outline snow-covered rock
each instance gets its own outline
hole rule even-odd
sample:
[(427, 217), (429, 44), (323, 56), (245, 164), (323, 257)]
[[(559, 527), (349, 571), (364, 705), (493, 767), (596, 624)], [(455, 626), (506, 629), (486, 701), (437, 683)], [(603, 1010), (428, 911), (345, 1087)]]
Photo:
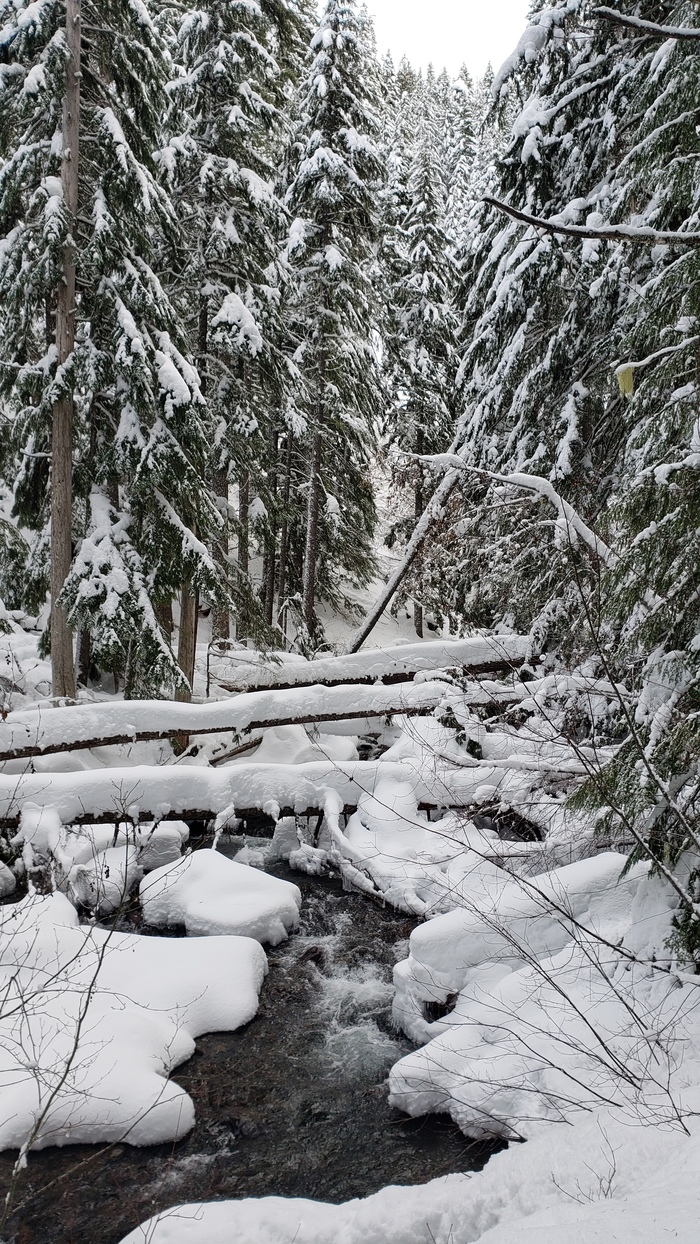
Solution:
[(193, 1055), (196, 1037), (204, 1032), (233, 1030), (253, 1018), (266, 968), (266, 956), (256, 940), (236, 937), (210, 938), (206, 943), (117, 933), (97, 927), (80, 927), (75, 910), (63, 895), (30, 897), (0, 909), (0, 989), (6, 1002), (0, 1015), (0, 1149), (120, 1141), (142, 1146), (177, 1139), (194, 1125), (194, 1106), (188, 1095), (168, 1076), (172, 1069)]
[(275, 945), (284, 940), (298, 922), (301, 894), (295, 885), (226, 858), (217, 851), (203, 850), (186, 856), (174, 865), (167, 865), (150, 873), (141, 884), (140, 891), (144, 920), (153, 926), (184, 925), (189, 936), (225, 934), (243, 935)]
[(74, 865), (68, 875), (66, 887), (68, 893), (77, 903), (103, 916), (116, 912), (124, 903), (143, 875), (136, 846), (123, 846), (110, 848), (97, 854), (87, 862)]

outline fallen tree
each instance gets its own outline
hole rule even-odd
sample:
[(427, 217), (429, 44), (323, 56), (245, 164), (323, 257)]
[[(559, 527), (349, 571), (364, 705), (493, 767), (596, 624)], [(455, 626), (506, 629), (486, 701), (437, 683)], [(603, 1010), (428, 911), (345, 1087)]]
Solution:
[(530, 645), (527, 637), (511, 635), (475, 636), (462, 639), (400, 644), (306, 662), (281, 653), (275, 660), (241, 650), (213, 657), (226, 663), (227, 672), (215, 679), (224, 690), (243, 692), (275, 688), (279, 690), (316, 685), (333, 686), (381, 683), (387, 685), (413, 680), (417, 673), (444, 669), (455, 670), (467, 676), (478, 677), (483, 674), (517, 668), (526, 660)]
[(445, 765), (421, 778), (413, 765), (382, 760), (346, 762), (319, 761), (296, 765), (247, 763), (219, 769), (203, 766), (142, 766), (63, 773), (0, 776), (0, 827), (18, 826), (23, 806), (54, 807), (64, 825), (129, 820), (135, 822), (172, 817), (194, 820), (218, 818), (220, 826), (234, 820), (242, 810), (263, 812), (278, 818), (285, 809), (289, 814), (323, 810), (328, 792), (334, 791), (344, 807), (355, 808), (362, 793), (372, 793), (381, 777), (401, 781), (411, 780), (419, 802), (427, 806), (463, 806), (468, 802), (476, 780), (472, 771), (448, 769)]
[(393, 688), (381, 686), (313, 687), (280, 691), (260, 691), (213, 703), (198, 705), (165, 701), (126, 701), (24, 711), (10, 714), (0, 725), (0, 763), (84, 749), (155, 740), (184, 735), (233, 733), (239, 735), (266, 728), (303, 724), (386, 717), (396, 714), (412, 716), (432, 713), (444, 697), (445, 684), (433, 681)]

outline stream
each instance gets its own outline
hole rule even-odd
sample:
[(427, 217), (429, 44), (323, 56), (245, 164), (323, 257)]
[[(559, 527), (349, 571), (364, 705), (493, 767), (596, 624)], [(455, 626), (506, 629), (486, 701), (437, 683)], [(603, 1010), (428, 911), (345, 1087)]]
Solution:
[[(74, 1146), (31, 1153), (5, 1237), (14, 1244), (117, 1244), (128, 1231), (156, 1212), (187, 1201), (281, 1195), (339, 1202), (373, 1193), (388, 1184), (417, 1184), (452, 1172), (479, 1170), (500, 1145), (469, 1141), (445, 1115), (413, 1120), (388, 1106), (385, 1079), (392, 1064), (413, 1046), (391, 1026), (392, 966), (407, 954), (407, 940), (417, 921), (355, 893), (347, 893), (335, 877), (308, 877), (277, 863), (269, 871), (298, 885), (303, 895), (300, 929), (286, 943), (268, 951), (270, 967), (255, 1020), (237, 1031), (199, 1037), (195, 1056), (172, 1073), (196, 1103), (196, 1125), (181, 1142), (149, 1148)], [(6, 1194), (15, 1154), (0, 1153), (0, 1190)]]

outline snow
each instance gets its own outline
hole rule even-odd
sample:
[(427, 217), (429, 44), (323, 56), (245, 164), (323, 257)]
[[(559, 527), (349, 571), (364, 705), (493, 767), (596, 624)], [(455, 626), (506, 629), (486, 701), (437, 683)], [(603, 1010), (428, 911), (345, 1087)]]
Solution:
[(253, 315), (238, 295), (234, 293), (228, 293), (224, 299), (223, 303), (211, 322), (212, 329), (224, 325), (235, 330), (233, 334), (233, 344), (239, 348), (243, 345), (254, 358), (262, 350), (263, 342), (260, 331)]
[(539, 24), (528, 26), (521, 36), (514, 50), (508, 57), (495, 75), (492, 86), (492, 94), (494, 99), (499, 99), (503, 88), (522, 60), (527, 64), (533, 63), (545, 46), (549, 35), (548, 25), (541, 21)]
[[(455, 1239), (492, 1244), (628, 1241), (656, 1244), (665, 1239), (691, 1244), (698, 1232), (695, 1185), (700, 1167), (700, 1000), (696, 978), (673, 972), (665, 946), (675, 896), (640, 864), (619, 881), (625, 858), (610, 852), (523, 882), (478, 859), (472, 864), (468, 906), (418, 926), (411, 937), (409, 960), (397, 966), (397, 1019), (426, 1046), (396, 1063), (390, 1075), (392, 1102), (416, 1115), (430, 1109), (449, 1110), (469, 1135), (499, 1134), (528, 1136), (527, 1143), (498, 1153), (479, 1174), (450, 1176), (416, 1188), (389, 1187), (366, 1199), (339, 1205), (275, 1198), (176, 1206), (129, 1234), (121, 1244), (275, 1244), (291, 1232), (300, 1244), (448, 1244)], [(423, 1017), (423, 1004), (457, 993), (453, 1011), (429, 1024)]]
[(217, 936), (205, 942), (139, 936), (79, 925), (77, 914), (64, 896), (31, 896), (3, 909), (0, 916), (0, 985), (4, 997), (17, 1005), (5, 1005), (0, 1020), (0, 1084), (3, 1100), (0, 1149), (118, 1141), (139, 1145), (160, 1143), (182, 1137), (194, 1124), (194, 1106), (189, 1096), (167, 1075), (194, 1052), (196, 1037), (204, 1032), (232, 1030), (252, 1019), (266, 968), (265, 954), (254, 939)]
[(166, 822), (140, 827), (132, 825), (85, 825), (79, 828), (64, 828), (54, 806), (38, 806), (27, 801), (22, 808), (19, 831), (10, 841), (11, 846), (21, 847), (24, 866), (30, 875), (35, 870), (50, 873), (53, 887), (68, 896), (71, 901), (103, 917), (119, 910), (146, 871), (179, 859), (183, 844), (189, 836), (188, 826), (181, 822)]
[(187, 856), (175, 864), (169, 864), (152, 872), (140, 885), (140, 895), (144, 919), (153, 926), (184, 925), (189, 936), (239, 935), (276, 945), (285, 939), (298, 922), (301, 894), (295, 885), (231, 860), (214, 850), (202, 850)]

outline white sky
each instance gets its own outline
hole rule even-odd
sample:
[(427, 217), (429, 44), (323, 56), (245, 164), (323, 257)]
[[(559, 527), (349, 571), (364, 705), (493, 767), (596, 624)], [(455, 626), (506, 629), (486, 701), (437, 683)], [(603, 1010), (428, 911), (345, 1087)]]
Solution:
[(495, 72), (514, 48), (527, 23), (529, 0), (366, 0), (367, 6), (374, 19), (380, 55), (390, 49), (396, 64), (404, 53), (416, 68), (425, 68), (431, 61), (438, 72), (445, 66), (454, 76), (464, 62), (473, 76), (480, 76), (490, 60)]

